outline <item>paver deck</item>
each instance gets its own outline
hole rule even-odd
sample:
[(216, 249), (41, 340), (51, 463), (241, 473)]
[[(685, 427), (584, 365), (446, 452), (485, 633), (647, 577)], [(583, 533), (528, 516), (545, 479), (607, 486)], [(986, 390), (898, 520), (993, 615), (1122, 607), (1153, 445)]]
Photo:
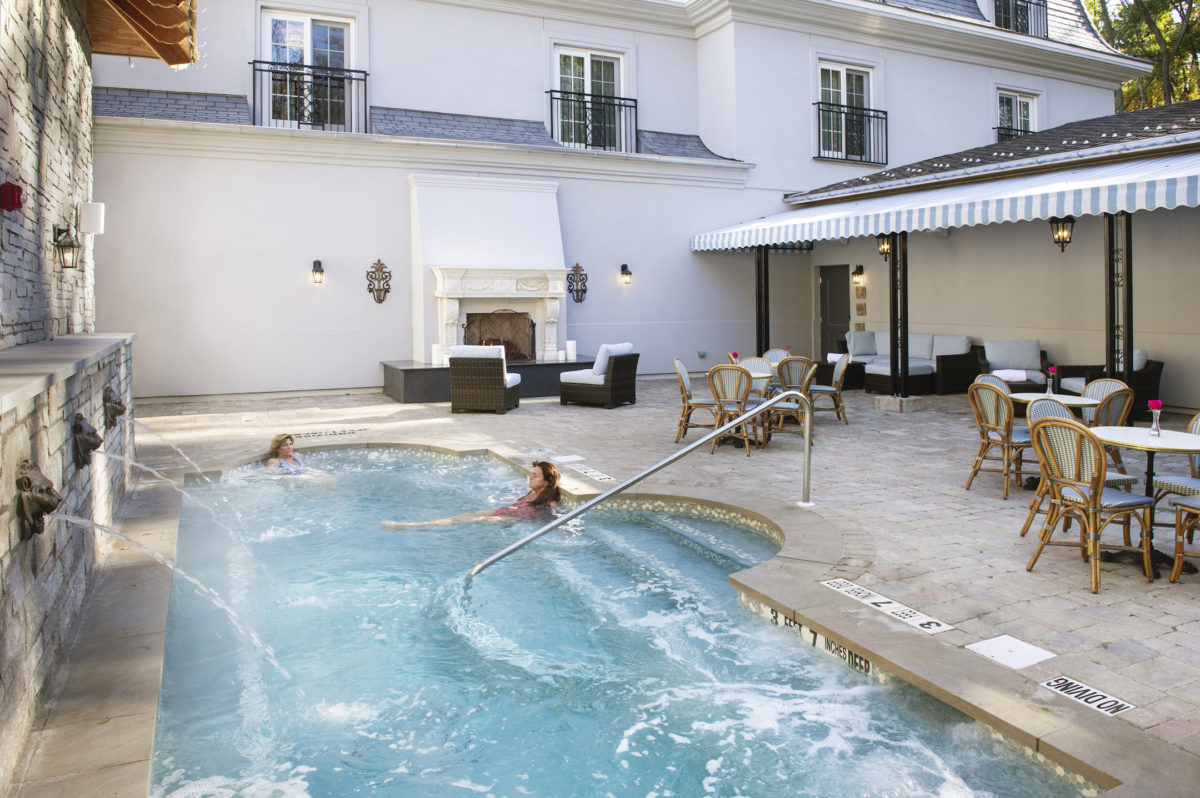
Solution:
[[(640, 493), (694, 497), (739, 507), (778, 523), (788, 540), (780, 558), (734, 577), (746, 592), (797, 620), (852, 646), (889, 670), (988, 720), (993, 726), (1087, 775), (1094, 770), (1122, 773), (1116, 794), (1194, 795), (1200, 779), (1200, 574), (1148, 584), (1135, 565), (1104, 563), (1099, 594), (1089, 593), (1086, 565), (1072, 549), (1047, 549), (1033, 572), (1024, 570), (1036, 538), (1018, 536), (1032, 493), (1015, 488), (1002, 500), (999, 474), (982, 473), (967, 492), (963, 489), (978, 440), (965, 395), (930, 397), (925, 411), (898, 414), (876, 411), (873, 397), (848, 391), (849, 426), (827, 413), (816, 414), (810, 507), (800, 507), (802, 458), (800, 436), (781, 435), (750, 457), (731, 446), (694, 454), (643, 483)], [(524, 464), (535, 449), (584, 457), (583, 464), (619, 479), (626, 479), (681, 448), (673, 441), (680, 404), (675, 380), (639, 379), (637, 404), (610, 410), (559, 404), (556, 399), (526, 399), (508, 415), (450, 414), (448, 404), (397, 404), (376, 391), (334, 392), (138, 401), (137, 459), (177, 483), (191, 468), (174, 445), (205, 471), (219, 471), (263, 457), (271, 435), (285, 431), (297, 436), (297, 448), (375, 443), (429, 445), (458, 450), (490, 450)], [(145, 796), (170, 575), (164, 567), (123, 542), (109, 553), (88, 596), (80, 638), (29, 742), (15, 795), (24, 798), (93, 794)], [(171, 559), (181, 497), (171, 484), (146, 472), (124, 506), (121, 532)], [(848, 579), (956, 628), (929, 636), (820, 585), (835, 576)], [(1057, 655), (1014, 672), (965, 648), (971, 643), (1007, 634)], [(1113, 719), (1058, 696), (1038, 684), (1060, 674), (1137, 706)], [(567, 489), (585, 496), (611, 487), (565, 470)], [(1184, 457), (1158, 456), (1158, 473), (1185, 472)], [(1166, 414), (1164, 426), (1182, 430), (1187, 416)], [(1158, 548), (1168, 550), (1171, 532), (1160, 529)], [(1130, 452), (1125, 460), (1134, 472), (1144, 461)], [(520, 567), (519, 554), (494, 567)], [(1138, 760), (1137, 766), (1111, 768), (1116, 760)]]

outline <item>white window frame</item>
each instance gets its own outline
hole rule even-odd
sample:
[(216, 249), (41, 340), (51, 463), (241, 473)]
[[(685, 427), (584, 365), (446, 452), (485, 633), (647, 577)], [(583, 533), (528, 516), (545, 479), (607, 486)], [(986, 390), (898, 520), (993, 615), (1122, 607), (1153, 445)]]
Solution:
[[(584, 40), (553, 37), (547, 39), (547, 73), (546, 84), (549, 90), (561, 91), (560, 55), (584, 57), (585, 94), (592, 95), (590, 67), (592, 57), (613, 61), (616, 66), (615, 97), (636, 99), (634, 48), (627, 43), (611, 42), (599, 40)], [(546, 124), (554, 140), (565, 146), (587, 147), (587, 141), (573, 142), (565, 135), (561, 120), (556, 121), (551, 102), (546, 102)], [(631, 152), (636, 150), (636, 141), (629, 141), (619, 120), (616, 125), (617, 144), (616, 151)], [(632, 135), (636, 139), (636, 130)]]
[[(996, 126), (1020, 130), (1027, 133), (1037, 132), (1039, 128), (1037, 115), (1038, 111), (1038, 94), (1026, 91), (997, 87), (995, 104), (996, 114)], [(1000, 100), (1006, 97), (1011, 98), (1013, 102), (1014, 117), (1012, 125), (1004, 125), (1000, 110)], [(1019, 109), (1021, 103), (1028, 103), (1028, 122), (1029, 126), (1027, 130), (1022, 129), (1019, 124), (1020, 120)]]
[[(840, 77), (840, 82), (838, 102), (833, 104), (874, 110), (878, 102), (876, 98), (877, 74), (874, 66), (826, 57), (818, 57), (814, 71), (815, 79), (814, 93), (819, 103), (827, 103), (824, 85), (825, 72), (836, 72)], [(845, 117), (831, 117), (827, 137), (825, 119), (819, 116), (817, 122), (817, 157), (853, 161), (860, 160), (847, 153), (849, 149)], [(847, 74), (864, 77), (865, 95), (862, 106), (851, 106), (847, 101)]]
[[(367, 9), (365, 0), (326, 0), (322, 2), (309, 2), (305, 0), (294, 0), (284, 4), (259, 1), (255, 5), (253, 60), (272, 61), (271, 18), (305, 22), (305, 64), (312, 64), (312, 22), (324, 22), (345, 27), (345, 63), (342, 68), (353, 70), (367, 70)], [(254, 120), (255, 124), (266, 124), (271, 126), (298, 127), (298, 124), (285, 119), (272, 120), (270, 107), (258, 109), (259, 119)], [(362, 118), (367, 109), (352, 106), (354, 92), (347, 92), (347, 119)], [(269, 83), (267, 87), (256, 86), (251, 89), (257, 91), (264, 107), (270, 103)], [(260, 74), (257, 80), (264, 80)]]

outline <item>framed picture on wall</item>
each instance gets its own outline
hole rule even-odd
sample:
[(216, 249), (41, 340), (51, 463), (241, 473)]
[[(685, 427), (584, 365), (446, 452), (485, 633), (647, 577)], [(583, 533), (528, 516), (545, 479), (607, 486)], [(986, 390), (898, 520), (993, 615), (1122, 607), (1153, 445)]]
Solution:
[(861, 300), (866, 298), (866, 286), (855, 286), (855, 298)]
[(856, 316), (866, 316), (866, 307), (867, 307), (865, 302), (856, 303)]
[(854, 331), (860, 332), (865, 331), (865, 323), (854, 323), (853, 328), (854, 326)]

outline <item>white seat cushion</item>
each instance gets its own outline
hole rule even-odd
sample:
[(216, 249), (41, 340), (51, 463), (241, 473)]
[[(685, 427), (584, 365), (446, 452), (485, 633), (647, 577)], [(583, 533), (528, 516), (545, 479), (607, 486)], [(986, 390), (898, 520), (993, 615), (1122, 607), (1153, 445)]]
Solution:
[(521, 380), (521, 375), (516, 373), (507, 373), (505, 380), (505, 388), (511, 388), (520, 384)]
[(1086, 383), (1086, 379), (1082, 377), (1070, 377), (1061, 379), (1060, 386), (1061, 390), (1065, 392), (1081, 395)]
[[(593, 373), (601, 376), (605, 375), (610, 356), (617, 355), (625, 355), (633, 353), (633, 344), (627, 342), (616, 344), (605, 344), (601, 345), (598, 352), (592, 369)], [(603, 384), (602, 380), (595, 384)]]
[(505, 347), (501, 345), (475, 346), (460, 345), (454, 345), (449, 348), (449, 357), (478, 358), (499, 358), (503, 359), (505, 356)]
[(605, 374), (595, 374), (592, 369), (582, 369), (580, 370), (568, 371), (560, 374), (560, 383), (582, 384), (593, 385), (603, 385), (605, 381)]

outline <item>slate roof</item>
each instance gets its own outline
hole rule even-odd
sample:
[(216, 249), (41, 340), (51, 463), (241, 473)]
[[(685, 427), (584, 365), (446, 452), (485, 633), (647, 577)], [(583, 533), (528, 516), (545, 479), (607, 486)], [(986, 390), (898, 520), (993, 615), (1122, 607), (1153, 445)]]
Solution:
[[(1114, 52), (1101, 38), (1086, 13), (1080, 0), (1046, 0), (1046, 7), (1048, 39), (1059, 42), (1107, 52)], [(934, 14), (986, 23), (986, 19), (974, 0), (890, 0), (890, 4)]]
[(378, 107), (371, 107), (372, 132), (386, 135), (531, 145), (558, 146), (542, 122)]
[(638, 135), (639, 148), (641, 152), (666, 156), (728, 160), (714, 153), (705, 146), (699, 136), (639, 130)]
[(904, 181), (923, 180), (934, 182), (939, 173), (958, 173), (962, 170), (985, 165), (1001, 164), (1015, 168), (1028, 165), (1029, 159), (1065, 152), (1083, 152), (1095, 148), (1200, 130), (1200, 100), (1078, 121), (1011, 139), (880, 171), (810, 190), (790, 193), (784, 196), (785, 201), (796, 204), (829, 197), (852, 195), (864, 191), (882, 189)]
[(250, 124), (251, 118), (247, 97), (243, 95), (231, 95), (93, 87), (93, 116), (161, 119), (180, 121), (237, 124)]

